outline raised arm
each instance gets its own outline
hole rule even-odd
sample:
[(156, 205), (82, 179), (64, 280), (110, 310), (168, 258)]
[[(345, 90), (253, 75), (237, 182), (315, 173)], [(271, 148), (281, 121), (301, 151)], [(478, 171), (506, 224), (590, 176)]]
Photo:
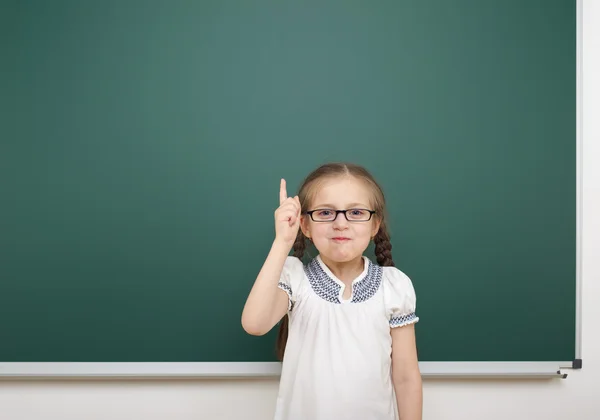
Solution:
[(298, 197), (287, 197), (286, 182), (282, 179), (280, 185), (280, 205), (275, 212), (275, 222), (276, 236), (269, 253), (257, 277), (246, 301), (242, 315), (242, 326), (247, 333), (254, 335), (263, 335), (270, 331), (274, 326), (286, 313), (288, 306), (288, 294), (279, 288), (278, 285), (285, 262), (296, 238), (300, 223), (301, 206)]

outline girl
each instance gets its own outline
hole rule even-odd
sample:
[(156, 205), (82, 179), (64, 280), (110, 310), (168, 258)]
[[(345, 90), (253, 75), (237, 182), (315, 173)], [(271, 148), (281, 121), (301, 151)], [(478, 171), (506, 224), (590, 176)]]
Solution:
[[(414, 326), (418, 319), (415, 314), (416, 296), (410, 279), (394, 266), (386, 223), (385, 199), (381, 188), (364, 168), (350, 164), (325, 164), (314, 171), (304, 180), (297, 197), (287, 197), (285, 180), (281, 179), (279, 208), (275, 212), (275, 240), (249, 295), (242, 314), (242, 326), (249, 334), (262, 335), (271, 330), (282, 318), (279, 340), (279, 353), (283, 361), (279, 392), (275, 413), (275, 420), (394, 420), (420, 420), (422, 416), (422, 385), (416, 353)], [(301, 261), (307, 240), (313, 243), (319, 254), (305, 266)], [(371, 240), (375, 243), (377, 265), (363, 255)], [(293, 247), (294, 256), (287, 256)]]

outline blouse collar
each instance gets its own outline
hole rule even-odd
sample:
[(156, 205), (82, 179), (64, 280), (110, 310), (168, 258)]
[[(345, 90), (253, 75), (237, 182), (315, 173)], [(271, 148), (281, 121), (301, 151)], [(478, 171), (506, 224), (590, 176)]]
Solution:
[[(346, 287), (344, 283), (335, 276), (323, 262), (319, 255), (305, 267), (305, 272), (311, 286), (315, 293), (323, 299), (333, 303), (342, 303), (343, 292)], [(366, 301), (376, 293), (381, 282), (383, 270), (380, 266), (371, 262), (367, 257), (363, 256), (364, 264), (363, 272), (356, 278), (352, 281), (352, 293), (349, 302), (356, 303)]]
[[(338, 284), (343, 288), (345, 287), (345, 283), (340, 280), (332, 273), (328, 267), (322, 260), (320, 254), (315, 258), (317, 262), (320, 266), (320, 267), (326, 274), (329, 278)], [(372, 262), (366, 257), (362, 255), (363, 263), (363, 271), (351, 282), (354, 284), (364, 279), (367, 274), (368, 274), (369, 266)]]

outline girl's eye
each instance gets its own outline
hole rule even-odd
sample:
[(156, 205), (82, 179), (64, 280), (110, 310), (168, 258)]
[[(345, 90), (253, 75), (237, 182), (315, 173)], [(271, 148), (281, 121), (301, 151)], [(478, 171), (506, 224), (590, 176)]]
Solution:
[(317, 212), (318, 216), (326, 217), (331, 215), (331, 211), (329, 210), (321, 210)]
[(360, 209), (351, 209), (350, 212), (352, 216), (363, 216), (365, 213), (365, 211)]

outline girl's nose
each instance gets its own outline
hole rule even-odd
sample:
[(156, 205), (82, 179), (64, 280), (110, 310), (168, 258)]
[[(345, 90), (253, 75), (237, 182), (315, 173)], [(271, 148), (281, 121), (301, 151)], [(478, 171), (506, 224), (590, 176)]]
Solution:
[(348, 223), (344, 214), (340, 213), (339, 212), (333, 222), (333, 228), (337, 230), (345, 229), (348, 227)]

